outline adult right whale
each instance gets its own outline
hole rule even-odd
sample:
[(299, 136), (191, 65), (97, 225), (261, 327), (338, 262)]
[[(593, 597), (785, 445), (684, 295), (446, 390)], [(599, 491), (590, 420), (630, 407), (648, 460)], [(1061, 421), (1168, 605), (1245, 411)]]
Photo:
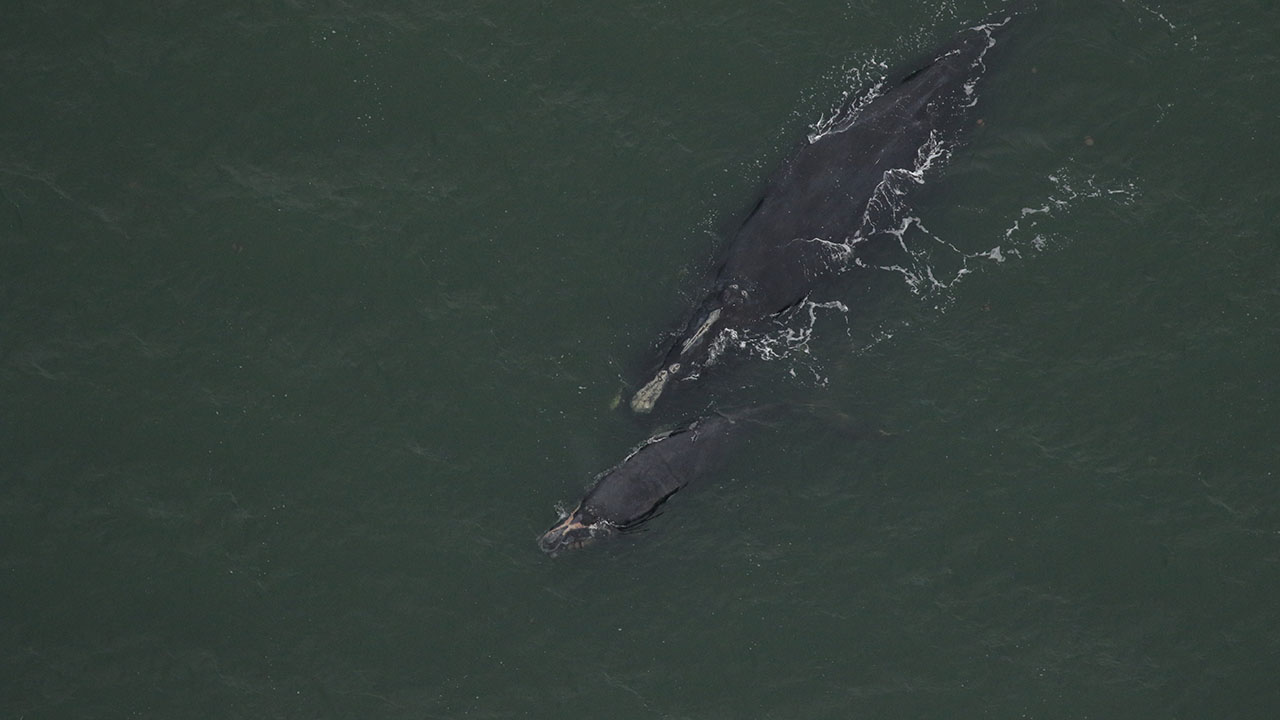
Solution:
[(815, 285), (852, 265), (854, 244), (868, 236), (899, 207), (899, 198), (912, 186), (923, 182), (923, 173), (948, 153), (976, 101), (976, 86), (986, 69), (985, 59), (1017, 15), (1011, 11), (963, 31), (924, 62), (875, 87), (798, 146), (766, 182), (762, 195), (734, 234), (710, 287), (645, 384), (633, 395), (629, 406), (638, 413), (649, 412), (672, 381), (693, 379), (718, 358), (729, 341), (779, 320), (805, 300)]

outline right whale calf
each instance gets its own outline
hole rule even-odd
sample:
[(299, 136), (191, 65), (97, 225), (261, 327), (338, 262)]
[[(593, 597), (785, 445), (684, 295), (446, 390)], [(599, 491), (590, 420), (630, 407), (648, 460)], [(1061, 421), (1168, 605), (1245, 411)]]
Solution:
[(816, 284), (849, 266), (854, 244), (874, 230), (910, 185), (921, 183), (922, 172), (947, 153), (976, 99), (976, 85), (986, 69), (984, 59), (1015, 15), (1010, 12), (962, 32), (923, 63), (878, 86), (797, 147), (768, 180), (760, 198), (732, 238), (711, 285), (648, 379), (629, 401), (633, 411), (649, 412), (670, 382), (696, 378), (736, 335), (760, 329), (802, 303)]
[(601, 537), (634, 529), (654, 516), (658, 509), (672, 494), (705, 474), (722, 460), (731, 441), (765, 409), (751, 408), (732, 413), (707, 416), (678, 429), (650, 438), (615, 467), (601, 474), (577, 506), (540, 537), (539, 548), (553, 556), (564, 550), (583, 546)]

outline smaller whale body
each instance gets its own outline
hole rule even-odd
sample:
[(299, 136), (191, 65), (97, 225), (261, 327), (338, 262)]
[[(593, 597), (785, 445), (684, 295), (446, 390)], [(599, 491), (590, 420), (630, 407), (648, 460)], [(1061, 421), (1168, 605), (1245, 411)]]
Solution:
[(900, 199), (938, 159), (946, 157), (976, 100), (975, 87), (985, 71), (987, 54), (1015, 16), (1010, 12), (962, 32), (923, 63), (880, 84), (800, 144), (768, 179), (762, 194), (731, 239), (711, 285), (648, 379), (629, 401), (634, 412), (648, 413), (673, 381), (692, 380), (717, 359), (729, 341), (786, 319), (788, 311), (801, 305), (817, 285), (851, 266), (854, 244), (874, 233), (899, 207)]
[(540, 537), (538, 546), (552, 557), (565, 550), (581, 547), (601, 538), (635, 529), (654, 516), (658, 509), (671, 495), (713, 469), (724, 456), (731, 442), (761, 411), (760, 407), (729, 414), (718, 414), (702, 418), (676, 430), (658, 435), (646, 441), (615, 467), (601, 474), (577, 506)]

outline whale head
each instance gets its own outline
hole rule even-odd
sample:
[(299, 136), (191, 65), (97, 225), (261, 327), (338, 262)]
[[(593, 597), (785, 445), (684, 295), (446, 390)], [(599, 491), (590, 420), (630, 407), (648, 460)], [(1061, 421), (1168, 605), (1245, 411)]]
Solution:
[(724, 329), (741, 324), (743, 309), (748, 303), (749, 293), (737, 283), (730, 283), (708, 295), (698, 307), (683, 331), (676, 336), (660, 367), (647, 383), (633, 397), (630, 404), (633, 412), (644, 413), (651, 411), (664, 390), (673, 380), (688, 379), (714, 360), (715, 341)]
[(579, 548), (591, 543), (601, 537), (612, 534), (613, 528), (608, 522), (600, 519), (588, 508), (581, 504), (540, 537), (538, 543), (541, 550), (554, 557), (564, 550)]

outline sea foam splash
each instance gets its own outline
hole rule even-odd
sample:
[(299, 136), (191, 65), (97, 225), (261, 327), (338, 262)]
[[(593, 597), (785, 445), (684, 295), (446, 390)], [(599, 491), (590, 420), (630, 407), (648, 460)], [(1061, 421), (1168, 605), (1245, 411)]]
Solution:
[[(1078, 175), (1066, 167), (1044, 176), (1048, 191), (1011, 214), (990, 237), (992, 244), (984, 249), (965, 251), (941, 233), (935, 232), (905, 203), (904, 194), (888, 189), (878, 195), (888, 204), (880, 209), (881, 227), (871, 229), (871, 235), (850, 238), (843, 242), (814, 238), (803, 241), (822, 243), (830, 248), (830, 261), (838, 273), (856, 270), (896, 275), (910, 294), (936, 312), (944, 315), (961, 297), (957, 290), (966, 277), (1015, 260), (1027, 260), (1054, 247), (1062, 247), (1073, 240), (1064, 228), (1069, 215), (1100, 203), (1131, 204), (1141, 195), (1134, 180), (1104, 181), (1093, 175)], [(852, 355), (861, 355), (908, 329), (908, 321), (887, 321), (871, 329), (870, 334), (855, 341), (848, 319), (850, 307), (838, 299), (808, 299), (766, 328), (754, 331), (725, 329), (712, 341), (711, 363), (727, 352), (740, 352), (765, 361), (785, 361), (784, 374), (821, 388), (829, 383), (820, 359), (813, 351), (814, 330), (823, 316), (843, 317)], [(893, 262), (871, 263), (858, 256), (858, 247), (873, 237), (892, 237), (898, 252)], [(922, 148), (916, 168), (897, 172), (883, 184), (890, 185), (906, 177), (915, 182), (940, 155)]]

